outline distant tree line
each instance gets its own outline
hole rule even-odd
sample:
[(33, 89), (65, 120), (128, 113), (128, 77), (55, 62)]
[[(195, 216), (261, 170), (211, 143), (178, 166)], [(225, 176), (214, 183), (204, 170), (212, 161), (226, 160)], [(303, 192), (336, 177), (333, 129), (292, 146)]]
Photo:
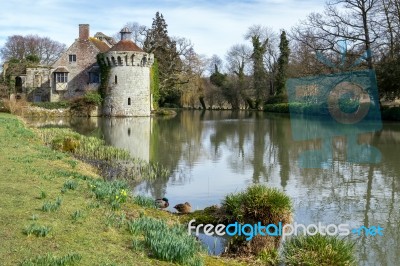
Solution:
[[(392, 100), (400, 96), (400, 0), (329, 0), (322, 13), (312, 13), (289, 31), (282, 30), (278, 33), (263, 25), (251, 25), (244, 34), (245, 43), (238, 43), (231, 46), (223, 59), (217, 55), (209, 57), (196, 53), (190, 40), (183, 37), (169, 36), (168, 26), (162, 13), (156, 12), (151, 28), (132, 21), (125, 24), (132, 32), (133, 41), (146, 51), (154, 54), (157, 62), (152, 70), (152, 90), (160, 106), (179, 106), (209, 108), (228, 107), (234, 109), (244, 108), (262, 109), (265, 103), (287, 102), (285, 85), (288, 78), (332, 73), (348, 69), (362, 55), (367, 51), (367, 57), (358, 64), (357, 69), (375, 69), (377, 74), (380, 97), (386, 100)], [(49, 39), (31, 35), (23, 37), (16, 35), (10, 37), (1, 51), (2, 60), (16, 59), (21, 60), (30, 57), (44, 64), (48, 64), (55, 60), (66, 47)], [(337, 69), (322, 63), (318, 60), (318, 54), (330, 60)], [(343, 60), (343, 40), (346, 40), (347, 58)]]

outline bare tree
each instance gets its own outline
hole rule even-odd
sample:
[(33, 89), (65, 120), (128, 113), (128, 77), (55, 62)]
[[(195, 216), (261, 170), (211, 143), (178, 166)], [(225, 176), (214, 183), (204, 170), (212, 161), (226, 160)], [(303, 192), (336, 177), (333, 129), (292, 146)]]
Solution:
[[(371, 51), (375, 42), (379, 37), (379, 33), (376, 31), (377, 27), (377, 21), (373, 18), (377, 11), (377, 4), (378, 0), (331, 0), (327, 5), (324, 14), (314, 13), (310, 14), (307, 20), (302, 23), (303, 25), (295, 28), (292, 35), (297, 41), (304, 42), (311, 40), (307, 45), (314, 45), (313, 49), (324, 51), (332, 51), (341, 52), (340, 47), (336, 44), (341, 40), (348, 40), (352, 51), (367, 51), (367, 63), (369, 68), (373, 68), (373, 63)], [(313, 35), (312, 39), (308, 38)]]
[(219, 71), (223, 71), (223, 61), (218, 55), (214, 54), (209, 60), (208, 69), (207, 69), (210, 74), (214, 73), (215, 71), (215, 67), (216, 69), (216, 66)]
[(246, 81), (246, 74), (251, 74), (251, 68), (250, 64), (251, 60), (251, 49), (248, 45), (242, 44), (236, 44), (231, 47), (228, 51), (226, 57), (228, 71), (234, 75), (229, 76), (227, 84), (223, 91), (224, 95), (231, 105), (233, 109), (240, 109), (240, 100), (248, 97), (244, 96), (244, 90), (248, 88)]
[(66, 48), (65, 44), (60, 43), (51, 39), (47, 37), (41, 37), (37, 35), (29, 35), (25, 36), (17, 35), (12, 36), (8, 37), (7, 41), (3, 47), (0, 51), (2, 59), (6, 61), (14, 58), (20, 60), (25, 59), (27, 56), (32, 55), (37, 56), (39, 59), (41, 64), (50, 65), (58, 59), (60, 55), (64, 52)]
[[(132, 32), (131, 38), (132, 36), (132, 41), (136, 43), (139, 47), (143, 48), (144, 42), (145, 41), (148, 29), (146, 26), (142, 25), (137, 22), (128, 22), (123, 26), (126, 27)], [(118, 32), (113, 35), (113, 37), (115, 40), (119, 40), (120, 38), (120, 33)]]
[(226, 54), (227, 68), (229, 72), (233, 73), (239, 77), (244, 77), (245, 73), (247, 73), (247, 74), (251, 71), (251, 67), (249, 64), (251, 57), (251, 49), (248, 45), (242, 44), (236, 44), (231, 47)]

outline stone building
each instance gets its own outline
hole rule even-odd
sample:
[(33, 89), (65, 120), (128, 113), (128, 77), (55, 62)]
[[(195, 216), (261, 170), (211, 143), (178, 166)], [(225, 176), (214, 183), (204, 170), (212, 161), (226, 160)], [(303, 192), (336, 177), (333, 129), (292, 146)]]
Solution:
[(150, 88), (150, 68), (154, 62), (154, 58), (153, 54), (146, 53), (133, 42), (130, 37), (131, 33), (127, 27), (120, 31), (121, 36), (121, 40), (116, 44), (104, 55), (102, 63), (110, 68), (110, 74), (103, 109), (103, 114), (111, 116), (150, 116), (152, 98)]
[(97, 89), (99, 82), (99, 69), (97, 63), (97, 54), (108, 51), (115, 43), (113, 39), (100, 32), (96, 33), (95, 37), (90, 37), (89, 24), (79, 24), (79, 36), (75, 41), (58, 59), (55, 63), (50, 66), (37, 66), (33, 68), (28, 67), (25, 72), (15, 77), (15, 94), (11, 96), (18, 98), (25, 98), (29, 101), (39, 102), (44, 101), (58, 101), (64, 99), (68, 99), (80, 95), (87, 89)]
[(50, 101), (59, 101), (60, 99), (69, 98), (79, 95), (87, 89), (97, 89), (99, 84), (99, 68), (97, 64), (97, 54), (100, 53), (105, 52), (111, 48), (113, 44), (112, 38), (108, 38), (102, 33), (96, 33), (95, 37), (90, 37), (89, 26), (88, 24), (79, 24), (79, 37), (75, 41), (61, 56), (52, 66), (52, 78), (50, 94)]
[(127, 27), (121, 30), (121, 40), (117, 43), (111, 38), (100, 32), (90, 37), (89, 24), (79, 24), (79, 38), (50, 66), (27, 67), (25, 72), (15, 77), (15, 93), (10, 97), (21, 98), (36, 102), (47, 101), (54, 102), (82, 95), (88, 90), (98, 90), (100, 83), (100, 68), (96, 61), (99, 53), (103, 53), (103, 64), (110, 69), (107, 87), (103, 107), (103, 114), (111, 116), (150, 116), (152, 99), (150, 87), (150, 68), (154, 61), (153, 55), (145, 52), (131, 40), (131, 33)]

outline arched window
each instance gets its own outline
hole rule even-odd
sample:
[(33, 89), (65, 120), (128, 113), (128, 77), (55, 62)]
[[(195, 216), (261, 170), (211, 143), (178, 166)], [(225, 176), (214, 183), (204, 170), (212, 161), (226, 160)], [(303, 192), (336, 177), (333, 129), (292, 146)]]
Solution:
[(128, 136), (132, 135), (131, 134), (131, 128), (128, 128)]
[(131, 105), (131, 98), (128, 98), (128, 105)]
[(22, 87), (22, 78), (20, 77), (16, 77), (15, 80), (15, 87), (16, 93), (21, 93), (23, 92)]
[(111, 57), (111, 58), (113, 65), (117, 65), (116, 61), (114, 57)]
[(107, 56), (106, 60), (107, 58), (107, 65), (110, 66), (111, 66), (111, 63), (109, 58)]
[(141, 65), (144, 66), (146, 65), (147, 61), (147, 60), (146, 56), (144, 56), (141, 61)]
[(131, 63), (133, 67), (134, 65), (134, 55), (132, 55), (131, 58)]
[(121, 65), (119, 66), (123, 65), (122, 60), (120, 56), (117, 57), (118, 63), (118, 65)]
[(114, 83), (117, 84), (118, 82), (117, 75), (115, 75), (115, 79)]

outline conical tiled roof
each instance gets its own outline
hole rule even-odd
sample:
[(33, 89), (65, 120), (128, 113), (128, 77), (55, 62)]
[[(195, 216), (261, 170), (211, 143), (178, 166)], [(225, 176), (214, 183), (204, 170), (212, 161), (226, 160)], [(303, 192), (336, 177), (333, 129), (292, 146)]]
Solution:
[(136, 45), (133, 41), (129, 40), (121, 40), (108, 51), (131, 51), (140, 52), (144, 52), (141, 48)]

